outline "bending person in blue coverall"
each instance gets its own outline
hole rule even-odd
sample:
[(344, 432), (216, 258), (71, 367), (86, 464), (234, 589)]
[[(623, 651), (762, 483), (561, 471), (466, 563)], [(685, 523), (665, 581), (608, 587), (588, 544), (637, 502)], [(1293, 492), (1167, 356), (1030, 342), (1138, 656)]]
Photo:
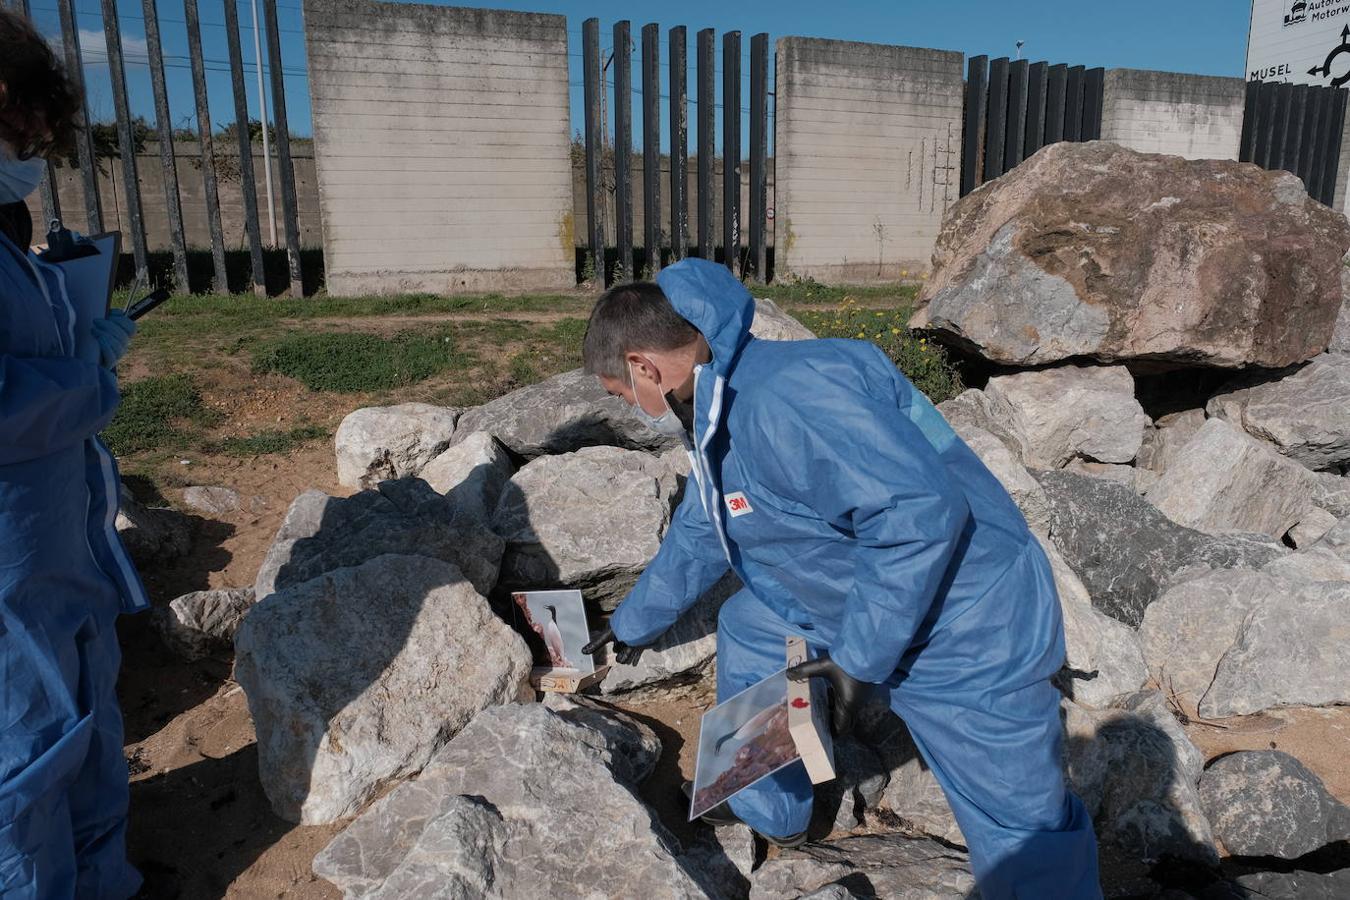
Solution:
[[(657, 556), (587, 650), (615, 641), (616, 656), (630, 659), (664, 631), (731, 567), (745, 585), (720, 610), (717, 639), (717, 697), (724, 699), (784, 667), (786, 635), (799, 635), (824, 655), (790, 674), (831, 680), (836, 728), (844, 730), (867, 694), (884, 690), (940, 783), (970, 848), (972, 868), (984, 897), (1100, 898), (1095, 837), (1087, 811), (1063, 782), (1058, 692), (1049, 681), (1065, 660), (1060, 607), (1048, 561), (1007, 492), (928, 401), (875, 345), (850, 340), (762, 341), (750, 336), (754, 300), (724, 266), (691, 258), (663, 270), (655, 284), (620, 285), (603, 296), (593, 309), (584, 344), (585, 367), (656, 430), (684, 440), (693, 466), (690, 483)], [(798, 762), (731, 798), (729, 812), (774, 842), (800, 843), (811, 818), (812, 785)]]
[(135, 327), (120, 315), (93, 324), (91, 333), (77, 323), (59, 271), (28, 253), (32, 224), (24, 199), (35, 189), (44, 170), (41, 156), (70, 146), (81, 100), (44, 41), (21, 16), (0, 8), (0, 896), (9, 900), (51, 900), (55, 898), (128, 898), (138, 890), (141, 878), (127, 860), (125, 846), (128, 780), (115, 687), (121, 657), (114, 624), (119, 613), (147, 606), (144, 590), (114, 530), (119, 484), (114, 460), (94, 435), (111, 419), (119, 398), (114, 367)]

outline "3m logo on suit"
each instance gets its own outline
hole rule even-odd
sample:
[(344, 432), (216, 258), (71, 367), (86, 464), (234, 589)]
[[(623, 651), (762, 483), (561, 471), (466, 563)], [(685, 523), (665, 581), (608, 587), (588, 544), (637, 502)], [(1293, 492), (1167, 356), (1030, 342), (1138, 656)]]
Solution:
[(753, 509), (743, 492), (734, 492), (726, 495), (725, 499), (729, 512), (732, 517), (737, 517), (751, 513)]

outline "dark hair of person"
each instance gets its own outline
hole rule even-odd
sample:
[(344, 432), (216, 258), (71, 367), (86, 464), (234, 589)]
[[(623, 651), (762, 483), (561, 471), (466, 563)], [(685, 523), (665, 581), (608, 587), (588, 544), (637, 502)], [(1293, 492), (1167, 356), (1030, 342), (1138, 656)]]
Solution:
[(586, 373), (618, 379), (627, 379), (626, 354), (630, 352), (667, 351), (686, 346), (699, 337), (698, 331), (687, 321), (678, 315), (660, 288), (653, 282), (633, 282), (613, 287), (600, 297), (592, 310), (583, 343), (583, 360)]
[(0, 137), (20, 159), (70, 153), (82, 114), (82, 98), (79, 89), (70, 78), (47, 42), (24, 15), (0, 7)]

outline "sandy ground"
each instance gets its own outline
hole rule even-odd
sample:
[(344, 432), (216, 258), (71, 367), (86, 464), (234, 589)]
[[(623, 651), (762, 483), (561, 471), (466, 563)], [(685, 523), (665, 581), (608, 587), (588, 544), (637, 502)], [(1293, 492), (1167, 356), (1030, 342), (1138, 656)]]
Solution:
[[(124, 660), (120, 690), (126, 721), (126, 751), (132, 773), (130, 855), (146, 877), (145, 898), (336, 898), (338, 891), (311, 873), (311, 859), (346, 823), (300, 828), (273, 815), (259, 784), (254, 735), (243, 692), (230, 678), (231, 660), (226, 656), (188, 664), (166, 652), (144, 616), (122, 621)], [(335, 482), (331, 447), (326, 441), (285, 456), (246, 460), (193, 460), (183, 484), (227, 485), (245, 499), (241, 511), (199, 522), (192, 555), (146, 572), (146, 581), (157, 605), (190, 590), (249, 585), (292, 498), (309, 487), (346, 494)], [(1236, 750), (1277, 748), (1293, 754), (1323, 779), (1333, 794), (1350, 803), (1350, 708), (1284, 710), (1216, 723), (1191, 721), (1186, 729), (1209, 760)], [(619, 704), (654, 728), (665, 746), (660, 769), (642, 791), (667, 826), (681, 838), (691, 833), (678, 792), (681, 779), (692, 777), (698, 718), (712, 701), (708, 679), (657, 700), (634, 698)]]

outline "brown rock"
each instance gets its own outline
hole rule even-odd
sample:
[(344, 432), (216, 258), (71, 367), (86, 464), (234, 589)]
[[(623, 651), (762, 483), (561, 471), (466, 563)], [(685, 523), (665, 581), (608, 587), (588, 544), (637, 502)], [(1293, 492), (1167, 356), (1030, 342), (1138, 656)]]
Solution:
[(948, 212), (933, 257), (933, 269), (911, 324), (998, 363), (1033, 366), (1081, 356), (1106, 362), (1150, 360), (1166, 364), (1281, 367), (1309, 359), (1328, 348), (1341, 304), (1341, 260), (1350, 244), (1350, 225), (1343, 216), (1308, 197), (1297, 177), (1244, 164), (1137, 153), (1103, 141), (1050, 145), (1011, 172), (966, 196)]

